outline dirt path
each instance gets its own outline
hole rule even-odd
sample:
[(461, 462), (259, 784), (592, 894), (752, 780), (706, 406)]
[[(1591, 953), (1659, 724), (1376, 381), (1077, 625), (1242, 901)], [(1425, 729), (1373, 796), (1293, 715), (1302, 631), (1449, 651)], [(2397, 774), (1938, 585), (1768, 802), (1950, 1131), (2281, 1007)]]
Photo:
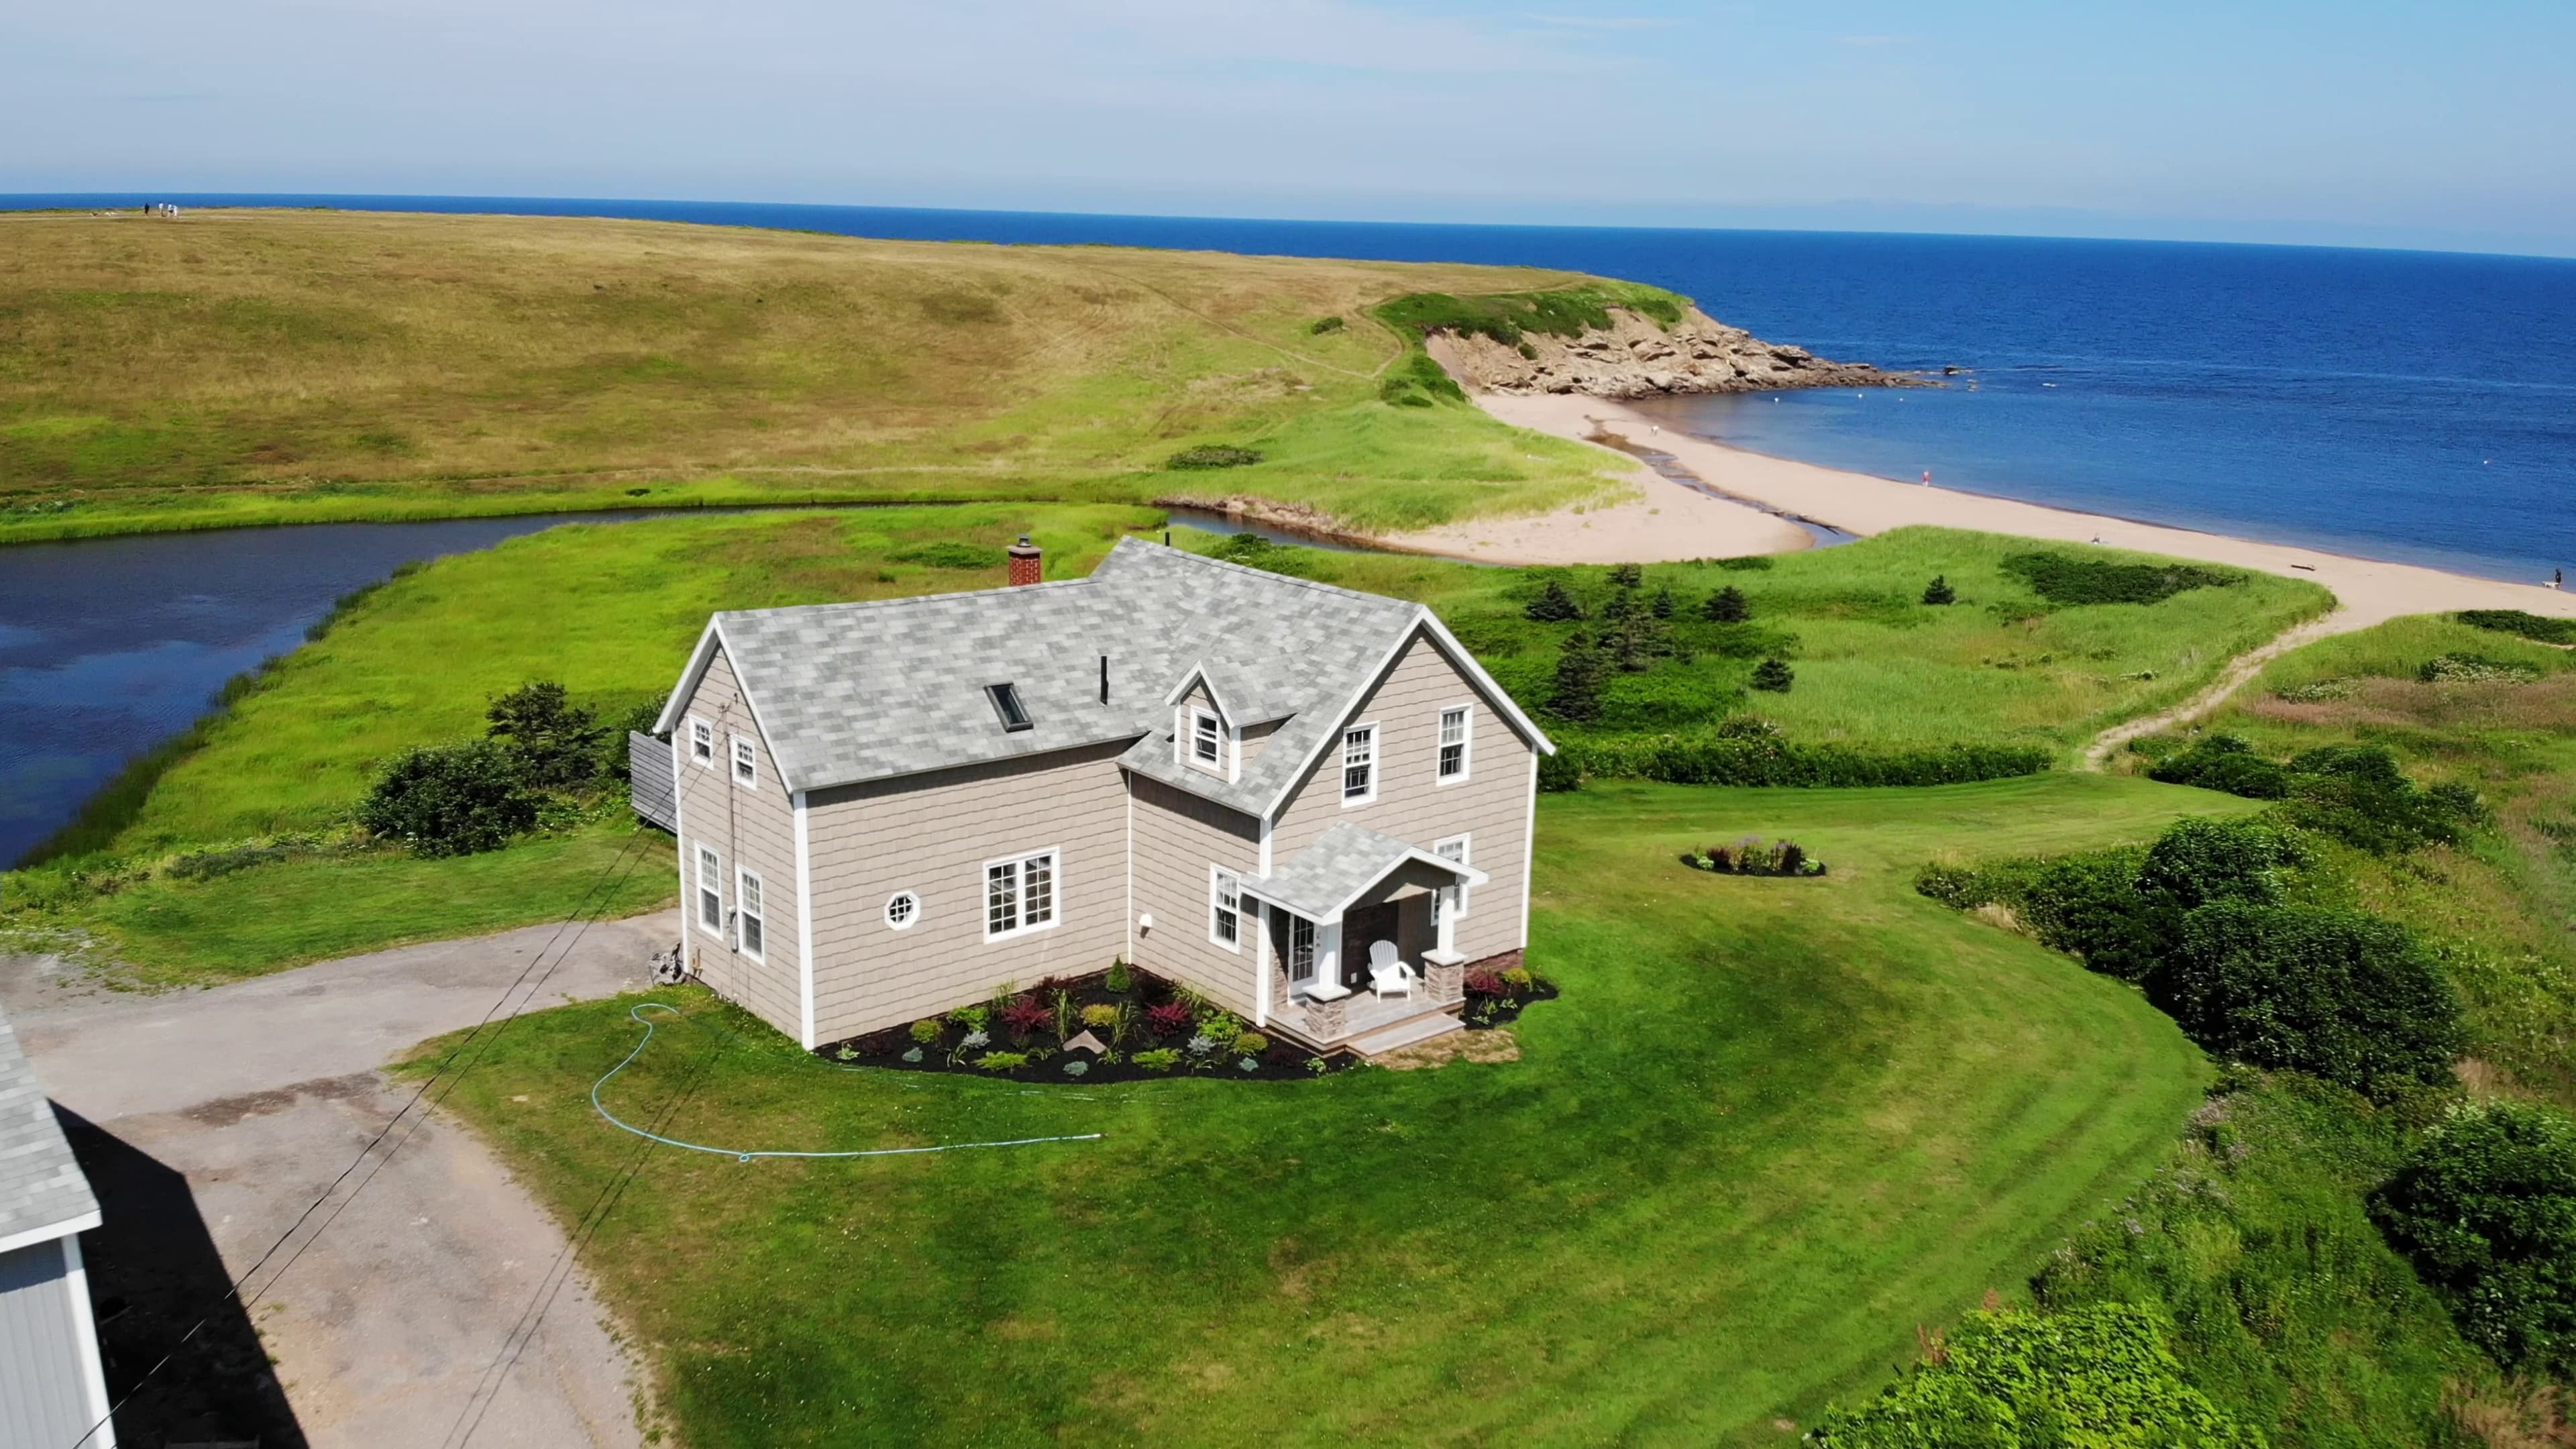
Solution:
[(2368, 627), (2375, 621), (2348, 608), (2338, 608), (2324, 616), (2293, 627), (2267, 643), (2232, 660), (2216, 681), (2180, 705), (2103, 730), (2087, 747), (2080, 766), (2091, 771), (2105, 770), (2112, 755), (2129, 742), (2207, 716), (2259, 673), (2273, 659), (2315, 640)]
[[(112, 1396), (143, 1386), (117, 1416), (121, 1443), (233, 1442), (357, 1449), (427, 1449), (470, 1441), (478, 1449), (641, 1449), (642, 1381), (573, 1264), (564, 1233), (473, 1135), (411, 1100), (415, 1088), (376, 1069), (421, 1040), (475, 1025), (496, 1002), (532, 1010), (644, 986), (652, 953), (678, 934), (676, 919), (660, 913), (559, 934), (553, 925), (373, 953), (207, 990), (147, 996), (92, 990), (45, 979), (42, 958), (0, 958), (0, 994), (102, 1200), (105, 1225), (85, 1238)], [(225, 1286), (247, 1273), (239, 1302), (226, 1301)]]

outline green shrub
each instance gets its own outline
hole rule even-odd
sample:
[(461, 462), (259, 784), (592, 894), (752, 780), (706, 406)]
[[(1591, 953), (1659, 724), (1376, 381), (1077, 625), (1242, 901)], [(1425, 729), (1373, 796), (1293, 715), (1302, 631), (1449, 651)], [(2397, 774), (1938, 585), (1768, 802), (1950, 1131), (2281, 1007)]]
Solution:
[(1561, 747), (1557, 753), (1540, 755), (1537, 771), (1537, 788), (1544, 793), (1564, 793), (1581, 789), (1582, 773), (1580, 767)]
[(1621, 563), (1610, 568), (1607, 574), (1608, 582), (1616, 589), (1629, 590), (1641, 587), (1644, 577), (1642, 565)]
[(1249, 1057), (1256, 1057), (1262, 1052), (1268, 1049), (1270, 1042), (1268, 1038), (1260, 1033), (1247, 1031), (1235, 1038), (1231, 1049), (1238, 1054)]
[(1711, 596), (1703, 607), (1703, 615), (1709, 622), (1726, 623), (1740, 623), (1749, 621), (1752, 616), (1748, 601), (1741, 589), (1732, 585), (1722, 587)]
[(1585, 617), (1582, 605), (1560, 580), (1550, 578), (1539, 593), (1524, 609), (1524, 617), (1536, 622), (1562, 622), (1579, 620)]
[(2499, 1102), (2456, 1106), (2445, 1121), (2423, 1135), (2399, 1171), (2373, 1196), (2372, 1211), (2390, 1237), (2444, 1297), (2464, 1336), (2486, 1348), (2507, 1370), (2576, 1374), (2576, 1122), (2550, 1108)]
[(936, 1018), (915, 1021), (908, 1030), (913, 1041), (924, 1046), (935, 1044), (942, 1039), (945, 1029), (944, 1023)]
[(2576, 644), (2576, 619), (2541, 616), (2518, 610), (2466, 610), (2452, 616), (2460, 623), (2484, 630), (2509, 634), (2540, 642), (2554, 644)]
[(2284, 873), (2307, 863), (2307, 853), (2290, 834), (2260, 820), (2188, 818), (2175, 823), (2149, 848), (2139, 874), (2139, 886), (2185, 910), (2222, 899), (2271, 904), (2280, 900)]
[(2285, 767), (2253, 753), (2249, 744), (2240, 738), (2225, 734), (2211, 734), (2151, 767), (2147, 774), (2157, 781), (2206, 788), (2246, 798), (2279, 799), (2288, 794), (2289, 776)]
[(2243, 574), (2182, 564), (2125, 563), (2046, 551), (2009, 555), (1999, 565), (2050, 603), (2066, 606), (2122, 603), (2152, 604), (2194, 588), (2231, 586), (2244, 582)]
[(1133, 987), (1132, 966), (1121, 958), (1115, 961), (1107, 971), (1105, 981), (1106, 989), (1114, 993), (1126, 993)]
[(1730, 571), (1771, 571), (1775, 566), (1775, 560), (1769, 555), (1755, 554), (1714, 560), (1715, 567)]
[(1467, 399), (1463, 390), (1428, 354), (1417, 351), (1412, 353), (1403, 361), (1389, 368), (1380, 385), (1380, 400), (1394, 405), (1412, 407), (1431, 407), (1444, 402), (1463, 404)]
[(1659, 589), (1650, 602), (1649, 611), (1653, 618), (1659, 620), (1670, 620), (1675, 616), (1678, 605), (1672, 589), (1668, 584)]
[(2076, 956), (2090, 969), (2133, 982), (2145, 981), (2174, 946), (2183, 912), (2169, 899), (2140, 888), (2140, 857), (2135, 850), (2115, 850), (2058, 858), (2038, 867), (2009, 898), (2024, 922), (2042, 943)]
[(2178, 948), (2149, 979), (2150, 996), (2211, 1052), (2260, 1066), (2299, 1069), (2377, 1096), (2408, 1084), (2447, 1082), (2461, 1037), (2459, 1004), (2448, 981), (2425, 949), (2405, 927), (2357, 912), (2259, 904), (2245, 899), (2222, 899), (2184, 915)]
[(1263, 457), (1257, 450), (1231, 445), (1206, 444), (1194, 446), (1172, 455), (1166, 462), (1166, 468), (1177, 470), (1207, 470), (1247, 466), (1261, 462)]
[(1130, 1059), (1137, 1066), (1150, 1072), (1170, 1072), (1181, 1062), (1182, 1054), (1179, 1048), (1160, 1048), (1136, 1052)]
[(602, 741), (608, 732), (598, 724), (594, 710), (572, 704), (563, 684), (538, 680), (495, 698), (487, 710), (487, 737), (503, 740), (520, 760), (527, 783), (545, 787), (573, 786), (596, 777), (600, 766)]
[(1786, 693), (1793, 687), (1794, 671), (1787, 663), (1774, 656), (1759, 663), (1748, 680), (1749, 688), (1770, 692)]
[(2051, 1315), (2007, 1308), (1969, 1313), (1955, 1332), (1932, 1342), (1929, 1362), (1916, 1366), (1872, 1402), (1829, 1410), (1807, 1439), (1823, 1449), (2214, 1449), (2260, 1449), (2265, 1441), (2186, 1383), (2159, 1319), (2133, 1304), (2100, 1304)]
[(1560, 750), (1581, 773), (1594, 777), (1647, 779), (1680, 784), (1824, 787), (1919, 786), (1962, 783), (2035, 774), (2048, 769), (2052, 752), (2037, 746), (1962, 745), (1898, 751), (1867, 751), (1839, 745), (1801, 746), (1776, 738), (1730, 738), (1712, 735), (1699, 737), (1668, 736), (1561, 743)]
[(1933, 606), (1947, 606), (1956, 602), (1956, 591), (1946, 582), (1946, 576), (1937, 575), (1925, 588), (1921, 598), (1923, 604)]
[(2488, 682), (2531, 683), (2543, 678), (2543, 671), (2533, 665), (2465, 652), (2452, 652), (2437, 656), (2420, 666), (2418, 680), (2428, 683), (2455, 683)]
[(1610, 309), (1617, 306), (1646, 316), (1668, 327), (1680, 321), (1687, 298), (1641, 285), (1594, 282), (1550, 291), (1460, 297), (1441, 293), (1409, 294), (1377, 305), (1372, 311), (1380, 320), (1418, 341), (1430, 331), (1446, 331), (1462, 336), (1484, 335), (1506, 346), (1519, 347), (1527, 333), (1570, 337), (1611, 327)]
[(1560, 651), (1547, 708), (1560, 718), (1578, 722), (1597, 720), (1601, 713), (1600, 687), (1614, 661), (1585, 632), (1577, 631), (1567, 637)]
[(959, 540), (943, 540), (904, 548), (889, 555), (893, 561), (949, 570), (978, 570), (1004, 567), (1008, 553), (1002, 547)]
[(1013, 1071), (1029, 1065), (1033, 1055), (1026, 1052), (1004, 1051), (988, 1051), (977, 1057), (974, 1064), (979, 1069), (996, 1073)]
[(1310, 335), (1323, 335), (1343, 330), (1346, 324), (1344, 318), (1339, 315), (1328, 315), (1318, 319), (1309, 327)]
[(358, 821), (376, 837), (404, 842), (414, 854), (426, 857), (456, 856), (497, 849), (536, 825), (539, 804), (528, 784), (520, 755), (488, 740), (414, 749), (396, 758), (383, 772), (358, 810)]
[(1083, 1025), (1090, 1028), (1113, 1027), (1119, 1019), (1119, 1007), (1113, 1004), (1098, 1003), (1083, 1006), (1079, 1012)]

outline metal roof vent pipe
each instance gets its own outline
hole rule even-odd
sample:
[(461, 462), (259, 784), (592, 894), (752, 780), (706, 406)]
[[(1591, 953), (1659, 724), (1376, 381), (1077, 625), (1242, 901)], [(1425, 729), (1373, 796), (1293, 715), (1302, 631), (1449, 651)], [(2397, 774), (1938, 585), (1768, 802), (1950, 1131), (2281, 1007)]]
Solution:
[(1110, 701), (1110, 656), (1104, 653), (1099, 656), (1099, 703), (1105, 707)]
[(1008, 583), (1013, 586), (1033, 585), (1041, 581), (1042, 573), (1042, 551), (1031, 542), (1030, 535), (1020, 535), (1018, 542), (1008, 548)]

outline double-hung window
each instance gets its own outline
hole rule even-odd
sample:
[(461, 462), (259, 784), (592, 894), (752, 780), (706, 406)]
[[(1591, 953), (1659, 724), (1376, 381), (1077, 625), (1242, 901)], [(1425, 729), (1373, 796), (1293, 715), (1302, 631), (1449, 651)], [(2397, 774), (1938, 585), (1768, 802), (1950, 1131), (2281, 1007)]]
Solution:
[(1291, 983), (1308, 984), (1314, 981), (1316, 974), (1316, 927), (1314, 922), (1301, 916), (1289, 915), (1288, 920), (1288, 964)]
[(688, 722), (691, 760), (696, 764), (711, 769), (715, 766), (715, 733), (711, 723), (693, 717)]
[(1206, 770), (1222, 772), (1223, 730), (1218, 716), (1210, 710), (1194, 707), (1190, 710), (1190, 749), (1192, 762)]
[[(1462, 834), (1435, 842), (1432, 852), (1438, 857), (1461, 866), (1469, 866), (1470, 836)], [(1437, 897), (1441, 914), (1453, 918), (1463, 916), (1467, 908), (1468, 888), (1462, 883), (1442, 887)]]
[(725, 925), (722, 886), (722, 870), (720, 858), (714, 849), (701, 845), (697, 849), (697, 917), (702, 929), (721, 935)]
[(756, 746), (752, 740), (744, 736), (736, 735), (731, 738), (731, 753), (733, 777), (738, 785), (748, 788), (756, 788), (758, 775)]
[(765, 925), (762, 878), (746, 868), (738, 871), (737, 891), (739, 938), (741, 952), (757, 960), (765, 956)]
[(1210, 938), (1212, 943), (1231, 951), (1240, 951), (1242, 928), (1239, 874), (1221, 867), (1211, 866), (1211, 897)]
[(1057, 923), (1057, 881), (1060, 863), (1058, 851), (1049, 850), (987, 863), (985, 868), (987, 921), (985, 936), (987, 941), (1050, 927)]
[(1445, 708), (1440, 712), (1436, 779), (1438, 783), (1451, 783), (1468, 778), (1471, 719), (1471, 707), (1462, 705)]
[(1346, 729), (1343, 736), (1343, 776), (1342, 797), (1345, 805), (1365, 803), (1375, 798), (1377, 769), (1377, 728), (1375, 724), (1363, 724)]

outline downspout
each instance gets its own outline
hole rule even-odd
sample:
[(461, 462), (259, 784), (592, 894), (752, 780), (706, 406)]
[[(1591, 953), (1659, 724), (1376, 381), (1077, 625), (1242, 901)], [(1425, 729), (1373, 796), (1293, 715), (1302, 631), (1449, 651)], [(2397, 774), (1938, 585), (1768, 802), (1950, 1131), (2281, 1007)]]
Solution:
[(798, 915), (802, 1044), (809, 1052), (817, 1045), (816, 964), (814, 960), (808, 802), (806, 792), (798, 789), (792, 796)]

